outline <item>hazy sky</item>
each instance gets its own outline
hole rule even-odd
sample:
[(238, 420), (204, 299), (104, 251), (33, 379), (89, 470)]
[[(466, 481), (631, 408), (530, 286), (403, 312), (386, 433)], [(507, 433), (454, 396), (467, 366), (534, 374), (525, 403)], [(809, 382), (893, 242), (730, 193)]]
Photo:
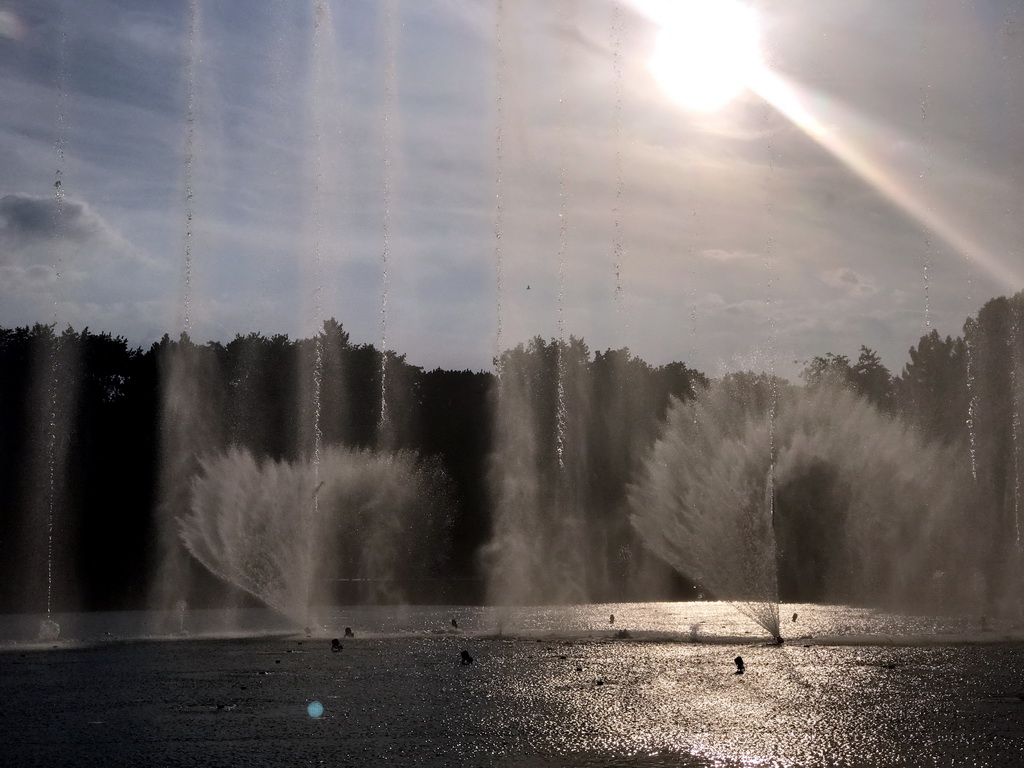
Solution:
[[(667, 97), (648, 71), (658, 26), (628, 0), (332, 0), (318, 16), (315, 0), (0, 0), (0, 326), (41, 322), (111, 332), (140, 347), (187, 327), (198, 342), (254, 331), (309, 336), (321, 318), (336, 317), (359, 343), (385, 344), (423, 367), (487, 369), (498, 345), (574, 333), (595, 349), (626, 346), (653, 364), (680, 359), (712, 375), (739, 368), (770, 369), (792, 377), (809, 357), (831, 351), (855, 357), (861, 343), (876, 349), (896, 373), (928, 326), (951, 335), (986, 299), (1024, 288), (1024, 11), (1017, 0), (769, 0), (756, 3), (764, 59), (799, 106), (788, 111), (749, 91), (712, 114), (689, 111)], [(820, 142), (808, 136), (806, 119), (816, 121)]]

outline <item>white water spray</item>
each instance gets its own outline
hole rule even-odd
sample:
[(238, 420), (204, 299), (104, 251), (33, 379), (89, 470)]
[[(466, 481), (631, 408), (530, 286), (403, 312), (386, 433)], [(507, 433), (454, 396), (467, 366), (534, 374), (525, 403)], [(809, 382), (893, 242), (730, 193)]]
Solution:
[(633, 523), (648, 546), (681, 573), (710, 590), (716, 598), (771, 609), (785, 583), (792, 599), (865, 602), (881, 606), (942, 606), (946, 611), (976, 607), (984, 586), (964, 579), (936, 590), (935, 571), (983, 571), (992, 557), (982, 538), (971, 539), (962, 533), (971, 521), (969, 475), (956, 450), (929, 444), (849, 391), (827, 387), (786, 389), (780, 398), (774, 471), (767, 448), (764, 391), (738, 389), (751, 385), (726, 378), (700, 393), (695, 400), (673, 404), (663, 431), (630, 493)]

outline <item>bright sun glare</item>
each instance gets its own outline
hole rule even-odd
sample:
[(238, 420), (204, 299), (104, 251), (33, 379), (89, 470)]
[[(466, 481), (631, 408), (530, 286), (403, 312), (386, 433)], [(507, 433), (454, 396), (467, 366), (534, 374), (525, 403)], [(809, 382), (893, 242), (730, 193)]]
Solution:
[(720, 108), (744, 90), (760, 65), (757, 20), (753, 10), (733, 0), (671, 0), (655, 5), (651, 14), (660, 27), (654, 52), (649, 64), (653, 76), (668, 95), (684, 106), (701, 111), (710, 111)]

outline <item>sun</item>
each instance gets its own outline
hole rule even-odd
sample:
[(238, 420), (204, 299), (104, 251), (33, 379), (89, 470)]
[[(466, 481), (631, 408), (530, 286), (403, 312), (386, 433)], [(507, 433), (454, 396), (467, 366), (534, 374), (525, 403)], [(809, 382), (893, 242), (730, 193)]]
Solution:
[(753, 10), (733, 0), (669, 0), (657, 5), (651, 15), (660, 27), (649, 67), (655, 79), (667, 95), (684, 106), (699, 111), (712, 111), (723, 106), (742, 92), (760, 66), (757, 18)]

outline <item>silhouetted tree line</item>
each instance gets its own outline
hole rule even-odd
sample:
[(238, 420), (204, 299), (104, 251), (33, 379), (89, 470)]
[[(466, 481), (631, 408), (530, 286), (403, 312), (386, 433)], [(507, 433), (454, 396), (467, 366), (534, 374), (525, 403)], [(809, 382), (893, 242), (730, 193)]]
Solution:
[(154, 474), (157, 452), (158, 367), (155, 349), (149, 355), (129, 347), (125, 339), (87, 331), (55, 333), (51, 326), (37, 325), (31, 328), (0, 329), (0, 555), (4, 576), (0, 581), (0, 606), (7, 610), (41, 610), (47, 606), (47, 550), (60, 552), (63, 560), (54, 567), (54, 607), (80, 601), (95, 607), (110, 602), (132, 602), (142, 598), (142, 578), (147, 566), (147, 541), (156, 489)]
[[(203, 453), (241, 445), (259, 456), (286, 461), (309, 455), (317, 432), (322, 443), (359, 448), (410, 449), (439, 463), (450, 479), (456, 499), (448, 557), (437, 577), (465, 582), (456, 599), (468, 601), (484, 599), (479, 551), (492, 535), (489, 457), (493, 447), (495, 376), (488, 372), (424, 370), (407, 362), (405, 356), (354, 342), (333, 318), (314, 339), (291, 340), (285, 335), (240, 334), (228, 343), (195, 344), (186, 334), (175, 340), (166, 335), (147, 350), (131, 347), (126, 338), (43, 325), (0, 330), (0, 559), (7, 577), (0, 579), (0, 611), (34, 611), (81, 607), (87, 609), (142, 607), (160, 568), (160, 505), (179, 515), (188, 500), (189, 481)], [(538, 338), (506, 354), (546, 360), (536, 394), (547, 399), (549, 420), (557, 397), (556, 357), (561, 354), (574, 356), (573, 375), (590, 378), (587, 409), (601, 424), (578, 424), (577, 430), (631, 431), (636, 436), (614, 442), (634, 456), (654, 433), (671, 397), (690, 397), (707, 379), (678, 362), (655, 368), (619, 349), (591, 355), (581, 340), (545, 342)], [(586, 493), (604, 515), (621, 501), (631, 462), (611, 453), (594, 452), (580, 479), (595, 486)], [(47, 587), (48, 551), (53, 551), (52, 590)], [(578, 447), (597, 435), (576, 434), (572, 439)]]

